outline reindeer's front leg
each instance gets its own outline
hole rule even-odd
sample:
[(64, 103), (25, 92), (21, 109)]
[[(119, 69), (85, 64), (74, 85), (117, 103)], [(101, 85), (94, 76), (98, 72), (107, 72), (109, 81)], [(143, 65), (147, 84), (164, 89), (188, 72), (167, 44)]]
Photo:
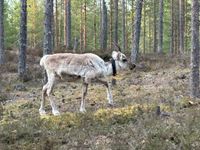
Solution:
[(83, 80), (82, 91), (82, 97), (80, 109), (80, 112), (86, 112), (85, 105), (85, 98), (87, 94), (88, 84), (89, 83), (85, 83)]
[(109, 105), (113, 105), (113, 100), (110, 86), (108, 82), (109, 81), (104, 81), (97, 78), (96, 81), (99, 83), (104, 85), (105, 87), (106, 85), (107, 97)]

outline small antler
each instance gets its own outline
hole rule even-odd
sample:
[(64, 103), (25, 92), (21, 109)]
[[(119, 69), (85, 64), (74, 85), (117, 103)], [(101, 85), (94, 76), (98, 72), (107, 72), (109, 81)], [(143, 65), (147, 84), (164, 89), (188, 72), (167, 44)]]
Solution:
[(118, 51), (122, 52), (121, 51), (121, 49), (119, 45), (114, 41), (113, 42), (112, 41), (113, 45), (117, 50)]

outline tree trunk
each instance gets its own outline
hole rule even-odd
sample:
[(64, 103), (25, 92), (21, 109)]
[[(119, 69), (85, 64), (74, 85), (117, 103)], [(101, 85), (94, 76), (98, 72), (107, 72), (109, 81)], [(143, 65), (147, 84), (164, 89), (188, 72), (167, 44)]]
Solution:
[(83, 9), (82, 0), (81, 1), (80, 12), (81, 16), (80, 21), (80, 51), (82, 54), (83, 50)]
[(152, 12), (150, 8), (148, 15), (148, 26), (149, 40), (149, 46), (148, 44), (149, 48), (148, 47), (149, 51), (147, 52), (151, 53), (152, 49), (152, 31), (151, 33), (152, 29), (152, 24), (151, 19), (152, 15), (151, 17)]
[(126, 47), (126, 11), (125, 4), (125, 0), (122, 0), (122, 51), (125, 51)]
[(5, 62), (5, 57), (4, 42), (4, 0), (1, 0), (0, 3), (0, 65), (4, 64)]
[(55, 0), (55, 23), (54, 21), (55, 29), (55, 47), (57, 50), (58, 46), (59, 32), (59, 27), (58, 14), (58, 0)]
[(163, 3), (164, 5), (163, 0), (160, 0), (159, 7), (159, 20), (158, 24), (159, 22), (158, 27), (158, 47), (157, 52), (159, 53), (163, 53)]
[(141, 26), (142, 10), (142, 6), (143, 0), (137, 0), (136, 3), (136, 10), (135, 17), (134, 28), (133, 39), (133, 43), (131, 53), (131, 62), (132, 64), (136, 64), (136, 62), (138, 58), (139, 48), (140, 38)]
[(146, 51), (146, 5), (144, 1), (143, 8), (143, 12), (144, 16), (143, 21), (143, 53), (147, 52)]
[(65, 22), (66, 20), (65, 25), (65, 34), (66, 46), (67, 50), (71, 49), (71, 0), (66, 0), (65, 3), (65, 19), (66, 17)]
[(53, 0), (45, 0), (45, 11), (44, 26), (44, 41), (43, 45), (44, 43), (43, 49), (44, 47), (43, 51), (43, 55), (50, 54), (52, 53), (52, 19), (51, 19), (53, 11), (52, 13), (52, 4)]
[(51, 13), (52, 11), (51, 16), (51, 26), (52, 40), (52, 51), (54, 49), (55, 43), (54, 38), (55, 34), (55, 30), (54, 26), (55, 28), (54, 21), (54, 5), (53, 0), (51, 2)]
[(100, 46), (101, 50), (106, 50), (107, 48), (107, 9), (105, 0), (101, 1), (103, 2), (102, 5), (102, 15), (101, 26), (101, 30), (100, 35), (101, 33), (100, 40)]
[(97, 48), (97, 30), (96, 17), (96, 0), (94, 0), (94, 8), (95, 6), (94, 15), (94, 23), (93, 21), (94, 29), (94, 50), (98, 49)]
[(191, 92), (190, 90), (191, 97), (198, 97), (199, 95), (199, 0), (192, 0), (192, 13), (191, 17), (192, 23), (192, 36), (191, 40), (192, 44), (191, 59), (191, 75), (190, 84)]
[(86, 0), (84, 2), (84, 29), (83, 33), (84, 39), (83, 37), (84, 41), (84, 53), (86, 49), (87, 32), (86, 30), (87, 16), (87, 8), (86, 10), (87, 6)]
[(154, 29), (153, 40), (153, 44), (154, 54), (157, 50), (157, 7), (156, 3), (157, 5), (157, 0), (154, 0), (154, 10), (153, 8), (154, 16), (154, 27), (153, 31)]
[(184, 0), (179, 0), (179, 35), (180, 33), (179, 37), (180, 35), (179, 47), (179, 51), (181, 55), (184, 53)]
[(170, 51), (169, 52), (171, 56), (174, 52), (174, 0), (171, 0), (171, 27), (170, 31), (171, 29), (170, 34)]
[(79, 42), (77, 37), (76, 36), (74, 40), (73, 53), (77, 53), (76, 52), (78, 48), (78, 44)]
[(114, 36), (113, 34), (114, 38), (114, 42), (118, 44), (118, 0), (114, 0)]
[(26, 56), (27, 40), (27, 0), (21, 0), (21, 11), (20, 28), (20, 40), (19, 55), (18, 72), (18, 73), (20, 80), (24, 81), (26, 77)]
[(110, 49), (114, 48), (113, 47), (112, 45), (113, 39), (113, 0), (110, 0)]

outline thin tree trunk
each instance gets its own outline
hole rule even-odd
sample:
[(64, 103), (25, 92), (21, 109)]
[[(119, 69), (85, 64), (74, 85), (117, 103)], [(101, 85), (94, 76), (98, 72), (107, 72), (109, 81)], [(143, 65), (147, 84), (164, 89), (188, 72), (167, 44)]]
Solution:
[(174, 0), (171, 0), (171, 27), (170, 31), (171, 29), (170, 34), (170, 51), (169, 52), (171, 56), (174, 52)]
[(153, 45), (154, 53), (156, 53), (157, 49), (157, 7), (156, 3), (157, 5), (157, 0), (154, 0), (154, 4), (153, 2), (154, 8), (153, 10), (154, 14), (153, 12), (154, 16), (154, 32), (153, 39), (154, 37), (153, 41), (154, 39)]
[(64, 0), (61, 0), (60, 7), (60, 19), (59, 24), (60, 22), (59, 27), (59, 45), (61, 46), (66, 43), (64, 43), (66, 41), (64, 40), (64, 41), (63, 43), (63, 39), (65, 39), (65, 35), (64, 37), (63, 31), (65, 33), (64, 29), (65, 30), (65, 28), (63, 28), (63, 25), (64, 21), (62, 21), (66, 19), (65, 18), (63, 14), (63, 10), (65, 10), (63, 8), (64, 4)]
[(52, 40), (52, 51), (53, 51), (55, 44), (54, 38), (55, 34), (55, 30), (54, 26), (55, 28), (54, 21), (54, 2), (53, 1), (55, 0), (52, 0), (51, 3), (51, 26)]
[(55, 29), (55, 48), (57, 49), (58, 48), (58, 44), (59, 32), (59, 27), (58, 22), (59, 24), (58, 17), (58, 0), (55, 0), (55, 23), (54, 21)]
[(184, 0), (179, 0), (179, 23), (180, 21), (179, 26), (179, 33), (180, 38), (179, 41), (180, 39), (179, 46), (179, 51), (181, 55), (184, 53)]
[(65, 22), (66, 20), (65, 25), (65, 37), (66, 43), (65, 41), (67, 50), (71, 49), (71, 0), (66, 0), (65, 3), (65, 19), (66, 17)]
[(94, 13), (94, 24), (93, 22), (94, 26), (94, 47), (95, 49), (94, 50), (98, 49), (97, 48), (97, 31), (96, 18), (96, 0), (94, 0), (94, 10), (95, 8)]
[(44, 55), (49, 54), (53, 53), (52, 52), (52, 19), (51, 19), (53, 11), (52, 13), (52, 1), (54, 0), (46, 0), (45, 3), (45, 13), (44, 28), (44, 49), (43, 53)]
[(126, 11), (125, 4), (125, 0), (122, 0), (122, 51), (125, 51), (126, 47)]
[(192, 0), (192, 13), (191, 17), (192, 23), (192, 36), (191, 40), (192, 44), (191, 59), (191, 75), (190, 84), (191, 92), (190, 90), (191, 97), (198, 97), (199, 95), (199, 1), (197, 0)]
[(146, 53), (146, 5), (144, 1), (143, 8), (143, 15), (144, 13), (143, 22), (143, 53)]
[(83, 33), (84, 39), (83, 37), (84, 41), (84, 53), (86, 49), (87, 32), (86, 30), (87, 16), (87, 8), (86, 10), (87, 6), (86, 0), (85, 0), (84, 5), (84, 29)]
[(136, 64), (138, 58), (139, 48), (140, 38), (141, 26), (142, 10), (142, 6), (143, 0), (137, 0), (136, 3), (136, 9), (134, 27), (133, 42), (131, 53), (131, 62), (132, 64)]
[(5, 57), (4, 42), (4, 0), (1, 0), (0, 3), (0, 65), (4, 64), (5, 62)]
[(110, 0), (110, 49), (112, 49), (113, 48), (112, 44), (113, 40), (112, 42), (113, 38), (113, 0)]
[(184, 48), (185, 46), (185, 50), (188, 54), (189, 51), (188, 50), (188, 33), (189, 35), (188, 30), (188, 21), (187, 17), (188, 9), (188, 5), (187, 0), (185, 0), (185, 43), (184, 41), (185, 45)]
[(100, 35), (101, 33), (100, 38), (100, 46), (101, 50), (106, 50), (107, 48), (107, 9), (105, 0), (101, 1), (103, 2), (102, 5), (102, 16), (101, 25), (102, 26), (101, 29)]
[(159, 7), (159, 18), (158, 33), (158, 48), (157, 52), (159, 53), (163, 53), (163, 3), (164, 5), (163, 0), (160, 0)]
[(23, 80), (24, 81), (26, 77), (26, 56), (27, 40), (27, 0), (21, 0), (21, 11), (20, 28), (20, 40), (19, 55), (18, 72), (20, 80)]
[(114, 0), (114, 42), (118, 44), (118, 0)]
[(151, 9), (149, 10), (148, 19), (148, 26), (149, 40), (149, 46), (148, 50), (149, 48), (148, 52), (150, 53), (152, 50), (152, 33), (151, 35), (152, 31), (151, 33), (152, 27), (152, 25), (151, 22), (152, 24), (151, 19)]
[[(132, 2), (131, 2), (131, 17), (132, 19), (131, 20), (132, 22), (131, 22), (131, 25), (132, 25), (132, 32), (131, 33), (132, 34), (132, 39), (134, 38), (134, 27), (135, 25), (134, 25), (134, 17), (136, 17), (134, 16), (134, 0), (132, 0)], [(132, 41), (133, 41), (133, 40)]]
[(81, 6), (80, 11), (81, 15), (80, 22), (80, 51), (82, 54), (83, 50), (83, 9), (82, 0), (81, 1)]

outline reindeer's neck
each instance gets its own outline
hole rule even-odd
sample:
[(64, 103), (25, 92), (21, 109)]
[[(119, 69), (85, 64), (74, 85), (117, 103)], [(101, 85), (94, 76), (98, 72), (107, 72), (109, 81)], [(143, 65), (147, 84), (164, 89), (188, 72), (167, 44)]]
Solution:
[[(107, 76), (112, 75), (113, 75), (113, 66), (111, 61), (110, 61), (106, 63), (106, 67), (107, 71), (106, 74)], [(116, 71), (120, 70), (119, 69), (119, 66), (118, 61), (115, 61), (115, 63)], [(118, 72), (116, 72), (116, 73), (117, 73)]]

